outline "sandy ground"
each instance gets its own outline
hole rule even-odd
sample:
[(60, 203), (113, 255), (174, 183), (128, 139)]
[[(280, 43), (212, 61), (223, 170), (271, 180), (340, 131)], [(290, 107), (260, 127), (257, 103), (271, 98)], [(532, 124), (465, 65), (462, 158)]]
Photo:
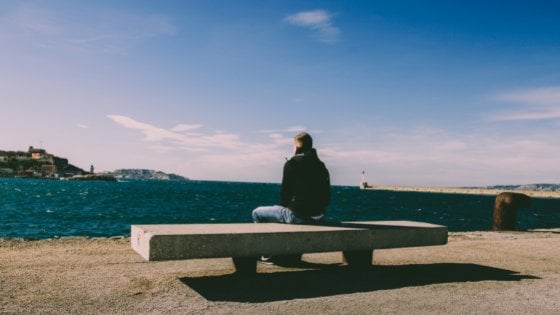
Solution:
[(560, 314), (560, 232), (488, 232), (450, 233), (448, 246), (382, 250), (375, 251), (372, 268), (360, 271), (353, 271), (341, 264), (341, 253), (304, 254), (305, 263), (297, 267), (279, 267), (259, 263), (257, 276), (236, 276), (230, 259), (216, 259), (158, 262), (146, 262), (130, 248), (129, 239), (67, 239), (34, 241), (0, 240), (0, 313), (35, 314), (281, 314), (366, 314), (387, 313), (410, 314)]

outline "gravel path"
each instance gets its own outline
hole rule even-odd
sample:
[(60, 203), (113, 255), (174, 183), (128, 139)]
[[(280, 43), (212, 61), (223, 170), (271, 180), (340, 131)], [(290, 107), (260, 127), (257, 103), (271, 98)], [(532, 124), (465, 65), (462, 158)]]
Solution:
[(158, 262), (146, 262), (130, 248), (130, 239), (92, 239), (84, 238), (30, 241), (8, 239), (0, 240), (0, 313), (83, 314), (363, 314), (425, 314), (560, 314), (560, 233), (552, 231), (536, 232), (484, 232), (450, 233), (448, 245), (442, 246), (375, 251), (373, 267), (362, 271), (351, 271), (342, 264), (341, 253), (305, 254), (305, 264), (294, 267), (282, 267), (260, 264), (257, 276), (236, 276), (230, 259), (216, 259)]

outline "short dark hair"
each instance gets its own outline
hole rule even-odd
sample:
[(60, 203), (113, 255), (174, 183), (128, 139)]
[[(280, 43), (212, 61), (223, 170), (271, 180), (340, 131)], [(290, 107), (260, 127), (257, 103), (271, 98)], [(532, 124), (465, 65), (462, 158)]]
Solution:
[(301, 132), (301, 133), (295, 136), (294, 140), (300, 144), (301, 144), (301, 149), (305, 151), (308, 150), (312, 149), (313, 145), (313, 141), (311, 136), (306, 132)]

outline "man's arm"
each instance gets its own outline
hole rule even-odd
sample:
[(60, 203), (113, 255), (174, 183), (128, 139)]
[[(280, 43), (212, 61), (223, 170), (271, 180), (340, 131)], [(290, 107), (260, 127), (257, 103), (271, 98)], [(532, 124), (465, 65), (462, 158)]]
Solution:
[(289, 207), (292, 200), (293, 194), (293, 167), (289, 160), (284, 164), (282, 181), (281, 188), (280, 205), (284, 207)]

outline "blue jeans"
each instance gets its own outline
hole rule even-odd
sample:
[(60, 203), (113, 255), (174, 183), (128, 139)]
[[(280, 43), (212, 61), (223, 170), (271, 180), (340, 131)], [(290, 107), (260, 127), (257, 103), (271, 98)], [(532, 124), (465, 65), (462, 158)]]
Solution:
[(316, 223), (321, 220), (321, 217), (314, 219), (306, 219), (296, 216), (294, 212), (285, 207), (277, 205), (272, 206), (262, 206), (257, 208), (253, 210), (252, 215), (253, 221), (256, 223), (282, 223), (293, 224)]

